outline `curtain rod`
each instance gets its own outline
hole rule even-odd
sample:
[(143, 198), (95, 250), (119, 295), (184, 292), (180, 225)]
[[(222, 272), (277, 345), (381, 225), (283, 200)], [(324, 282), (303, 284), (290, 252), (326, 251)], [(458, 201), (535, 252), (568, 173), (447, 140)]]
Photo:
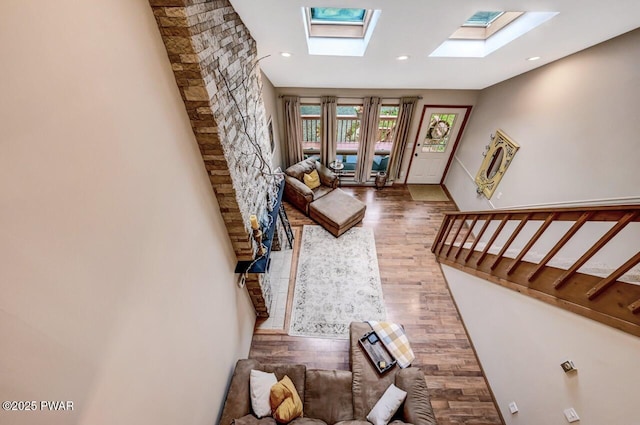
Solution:
[[(423, 99), (423, 97), (421, 96), (397, 96), (393, 97), (381, 97), (379, 98), (383, 100), (394, 99), (399, 99), (403, 97), (415, 97), (418, 99)], [(336, 98), (347, 99), (356, 99), (363, 100), (364, 98), (365, 97), (351, 96), (335, 96)], [(323, 95), (320, 95), (316, 96), (298, 96), (301, 98), (316, 98), (323, 97)], [(292, 95), (280, 95), (277, 97), (282, 98), (286, 96), (294, 96)]]

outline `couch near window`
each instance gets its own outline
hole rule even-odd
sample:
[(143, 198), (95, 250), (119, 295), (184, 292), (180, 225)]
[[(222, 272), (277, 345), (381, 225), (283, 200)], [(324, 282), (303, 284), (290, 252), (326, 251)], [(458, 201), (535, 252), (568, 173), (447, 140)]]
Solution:
[[(309, 215), (309, 204), (333, 191), (337, 186), (338, 182), (337, 175), (329, 169), (317, 161), (317, 157), (311, 157), (291, 166), (285, 170), (285, 179), (284, 198), (306, 214), (304, 215)], [(317, 170), (320, 180), (320, 186), (314, 189), (310, 189), (304, 182), (304, 175), (312, 172), (313, 170)]]

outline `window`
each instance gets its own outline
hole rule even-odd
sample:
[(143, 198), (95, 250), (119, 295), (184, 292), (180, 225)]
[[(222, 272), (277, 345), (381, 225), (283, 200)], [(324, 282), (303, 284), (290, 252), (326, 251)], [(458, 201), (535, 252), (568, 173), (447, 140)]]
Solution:
[[(432, 57), (464, 57), (483, 58), (556, 16), (557, 12), (480, 11), (474, 14), (461, 25), (454, 33), (428, 56)], [(499, 31), (500, 37), (491, 37)]]
[(478, 27), (487, 28), (498, 18), (505, 13), (504, 12), (498, 11), (479, 11), (470, 17), (463, 25), (463, 27)]
[(347, 56), (363, 56), (365, 52), (382, 10), (346, 8), (312, 7), (301, 7), (309, 55)]
[(313, 155), (318, 155), (320, 152), (320, 126), (321, 106), (318, 104), (302, 104), (300, 107), (300, 111), (302, 122), (302, 134), (303, 150), (305, 159)]
[(430, 118), (430, 123), (422, 147), (422, 152), (441, 153), (445, 152), (450, 136), (451, 130), (458, 114), (432, 114)]
[(312, 24), (321, 23), (339, 23), (362, 24), (364, 21), (366, 9), (347, 8), (331, 8), (321, 7), (323, 8), (312, 7), (310, 10)]
[(345, 8), (312, 7), (310, 8), (305, 8), (307, 25), (309, 37), (353, 38), (364, 38), (371, 20), (372, 11), (367, 9)]
[(356, 167), (359, 142), (359, 138), (362, 108), (362, 105), (338, 105), (336, 110), (337, 120), (337, 146), (336, 153), (338, 157), (343, 163), (345, 167), (343, 171), (348, 174), (353, 173)]
[(392, 106), (386, 105), (381, 107), (380, 117), (378, 123), (378, 131), (376, 139), (375, 149), (372, 167), (372, 171), (373, 173), (386, 171), (388, 166), (390, 156), (392, 149), (399, 109), (399, 106)]
[(523, 14), (523, 12), (484, 11), (480, 11), (471, 16), (462, 26), (451, 35), (450, 39), (482, 40), (486, 40), (494, 34), (501, 30)]
[[(352, 176), (357, 166), (362, 109), (362, 105), (354, 104), (337, 104), (336, 109), (336, 159), (344, 163), (343, 175)], [(382, 105), (378, 122), (378, 128), (376, 139), (373, 162), (371, 172), (374, 176), (378, 172), (386, 171), (393, 146), (395, 131), (399, 110), (399, 105)], [(321, 105), (317, 103), (304, 103), (299, 107), (302, 121), (302, 138), (303, 150), (305, 159), (311, 156), (320, 154), (321, 138)]]

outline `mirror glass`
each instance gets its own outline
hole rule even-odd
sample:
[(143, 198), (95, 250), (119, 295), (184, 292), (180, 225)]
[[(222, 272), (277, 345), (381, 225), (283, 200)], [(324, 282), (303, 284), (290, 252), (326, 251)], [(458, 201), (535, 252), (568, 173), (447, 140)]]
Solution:
[(491, 159), (490, 165), (486, 171), (487, 178), (490, 179), (494, 177), (500, 168), (503, 161), (504, 155), (504, 147), (499, 147), (494, 153)]

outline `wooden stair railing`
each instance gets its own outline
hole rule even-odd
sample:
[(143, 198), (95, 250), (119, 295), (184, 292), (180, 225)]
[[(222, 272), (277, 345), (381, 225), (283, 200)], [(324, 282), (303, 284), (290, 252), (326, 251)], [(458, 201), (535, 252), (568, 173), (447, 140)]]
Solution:
[[(629, 238), (631, 257), (605, 278), (578, 271), (631, 223), (640, 223), (640, 205), (621, 206), (515, 210), (502, 210), (446, 213), (432, 246), (432, 251), (440, 262), (525, 294), (640, 337), (640, 284), (628, 283), (618, 280), (640, 262), (640, 240)], [(547, 265), (587, 223), (608, 222), (614, 224), (566, 270)], [(525, 260), (526, 256), (548, 231), (554, 222), (573, 222), (570, 228), (564, 232), (538, 263)], [(507, 253), (527, 225), (534, 222), (542, 223), (521, 248), (515, 248), (515, 258), (507, 257)], [(490, 253), (492, 247), (497, 251), (499, 240), (504, 240), (497, 254)], [(508, 222), (518, 222), (514, 230), (508, 230)]]

